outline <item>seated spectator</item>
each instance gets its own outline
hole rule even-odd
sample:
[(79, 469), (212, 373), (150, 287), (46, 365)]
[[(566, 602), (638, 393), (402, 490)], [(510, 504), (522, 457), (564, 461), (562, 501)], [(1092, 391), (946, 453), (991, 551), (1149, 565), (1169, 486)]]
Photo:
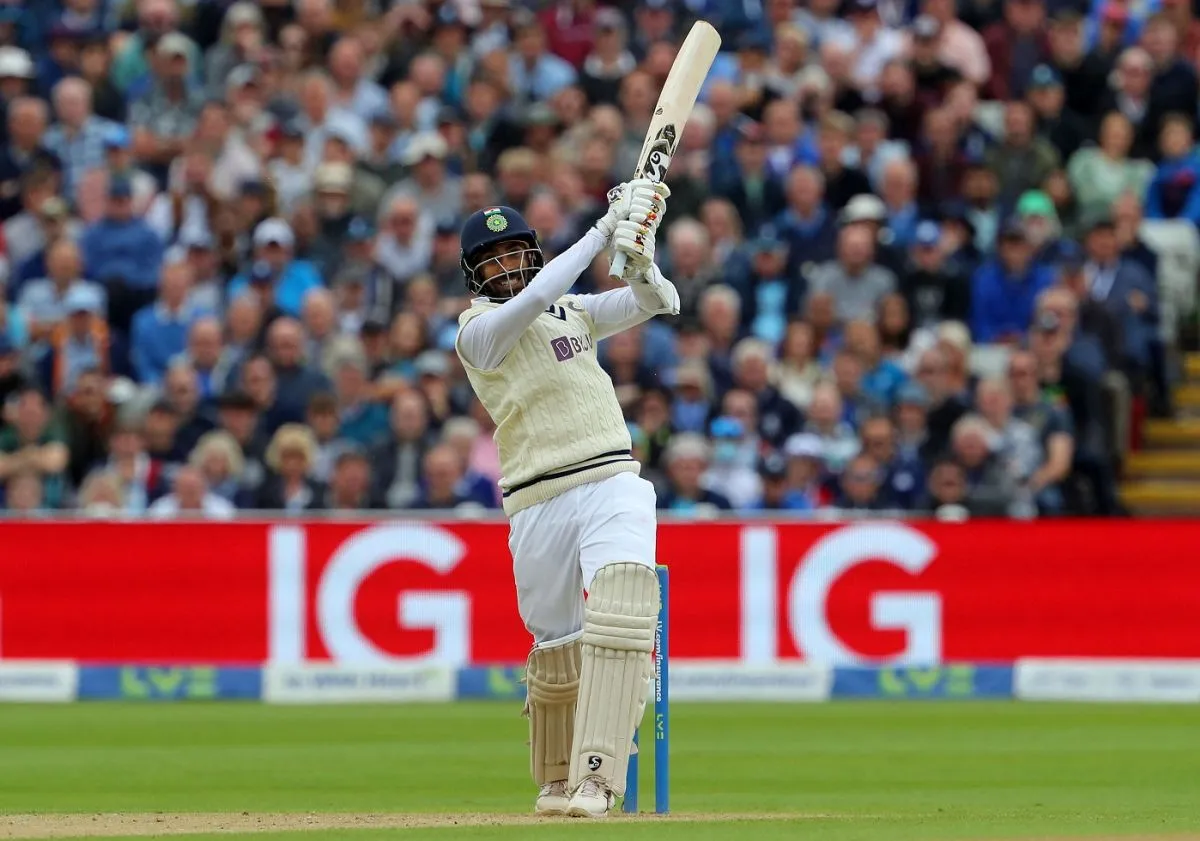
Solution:
[(209, 490), (201, 471), (189, 466), (184, 466), (177, 469), (172, 485), (172, 491), (155, 502), (148, 508), (148, 515), (153, 519), (197, 518), (208, 520), (228, 520), (235, 516), (236, 510), (230, 502)]
[(423, 461), (421, 491), (409, 507), (417, 510), (474, 511), (482, 510), (482, 506), (465, 494), (462, 484), (464, 473), (462, 461), (458, 452), (448, 445), (440, 444), (428, 450)]
[(326, 509), (333, 511), (346, 511), (355, 512), (366, 511), (380, 507), (371, 491), (373, 485), (372, 462), (362, 451), (349, 447), (336, 458), (326, 497)]
[(929, 394), (921, 384), (911, 381), (903, 386), (898, 392), (892, 415), (894, 420), (894, 443), (898, 457), (910, 463), (926, 465), (927, 461), (923, 454), (928, 436), (927, 413), (930, 402)]
[(375, 401), (371, 392), (365, 357), (351, 351), (337, 355), (331, 364), (339, 421), (337, 429), (337, 437), (354, 443), (362, 447), (370, 447), (388, 435), (388, 412), (386, 407)]
[(418, 495), (421, 465), (425, 455), (433, 445), (433, 436), (430, 431), (428, 407), (422, 395), (410, 390), (399, 391), (393, 402), (390, 417), (391, 435), (372, 450), (371, 462), (377, 466), (373, 477), (376, 483), (371, 495), (386, 501), (389, 508), (405, 508)]
[(216, 428), (218, 419), (212, 408), (201, 402), (197, 375), (195, 370), (183, 360), (177, 360), (170, 365), (163, 381), (163, 393), (177, 421), (175, 445), (181, 458), (192, 450), (203, 435)]
[(78, 508), (84, 516), (96, 518), (114, 518), (123, 512), (125, 503), (119, 479), (110, 471), (98, 470), (90, 474), (84, 481), (78, 495)]
[(665, 457), (667, 470), (668, 488), (657, 497), (657, 508), (700, 517), (711, 516), (719, 511), (733, 509), (730, 501), (722, 494), (704, 487), (701, 480), (708, 471), (710, 449), (706, 440), (701, 436), (690, 433), (683, 433), (673, 437)]
[(1188, 115), (1174, 114), (1164, 119), (1159, 142), (1161, 157), (1145, 194), (1145, 216), (1149, 219), (1185, 219), (1200, 227), (1200, 152), (1196, 149), (1193, 121)]
[(875, 325), (880, 344), (880, 359), (898, 365), (903, 372), (908, 362), (906, 356), (913, 334), (908, 305), (904, 296), (899, 293), (894, 293), (882, 299)]
[(115, 419), (113, 408), (105, 400), (105, 377), (97, 370), (84, 370), (77, 376), (73, 390), (66, 392), (66, 402), (55, 415), (55, 422), (63, 432), (69, 453), (67, 474), (72, 487), (80, 487), (87, 473), (107, 459), (107, 450), (111, 427)]
[[(8, 297), (12, 300), (18, 300), (26, 285), (31, 281), (51, 276), (47, 263), (49, 248), (60, 239), (67, 239), (77, 244), (81, 236), (80, 222), (71, 218), (70, 206), (61, 198), (54, 196), (44, 200), (38, 209), (36, 217), (39, 228), (39, 245), (19, 263), (15, 263), (15, 244), (10, 244), (10, 274), (8, 286)], [(82, 270), (82, 258), (80, 257), (80, 269), (76, 271), (77, 276)]]
[(861, 225), (846, 225), (838, 232), (837, 259), (814, 267), (808, 275), (809, 289), (814, 293), (824, 293), (833, 296), (837, 320), (843, 323), (854, 320), (872, 318), (882, 297), (896, 290), (897, 283), (894, 273), (874, 263), (875, 247), (870, 229)]
[(1032, 107), (1022, 99), (1006, 102), (1004, 114), (1004, 133), (1002, 142), (988, 149), (984, 154), (986, 165), (996, 178), (1001, 188), (1000, 206), (1011, 211), (1020, 195), (1030, 190), (1038, 189), (1050, 174), (1060, 167), (1059, 153), (1049, 142), (1035, 133), (1035, 116)]
[(235, 440), (229, 433), (217, 430), (209, 432), (200, 438), (188, 459), (189, 465), (199, 471), (211, 492), (238, 507), (252, 507), (242, 491), (240, 482), (244, 464), (240, 448)]
[(760, 496), (762, 491), (760, 479), (756, 471), (757, 459), (756, 448), (741, 421), (732, 417), (722, 416), (713, 421), (709, 430), (713, 441), (709, 465), (701, 480), (704, 486), (710, 488), (718, 488), (733, 508), (742, 509), (750, 507)]
[(43, 487), (42, 495), (48, 508), (57, 508), (65, 493), (66, 476), (69, 454), (62, 431), (54, 422), (44, 397), (36, 388), (27, 387), (17, 393), (11, 424), (0, 429), (0, 481), (6, 481), (16, 473), (31, 471), (41, 478)]
[(64, 191), (67, 196), (73, 196), (85, 173), (104, 164), (104, 137), (115, 124), (93, 114), (93, 94), (91, 85), (81, 78), (70, 76), (56, 83), (51, 94), (56, 122), (45, 132), (44, 146), (62, 162)]
[[(30, 96), (21, 95), (13, 96), (7, 91), (6, 123), (8, 144), (0, 153), (0, 194), (0, 220), (6, 220), (21, 212), (21, 178), (34, 170), (53, 171), (61, 168), (61, 160), (43, 144), (50, 113), (46, 101)], [(29, 55), (22, 50), (17, 53), (7, 53), (13, 60), (8, 70), (32, 77), (34, 72)]]
[(1070, 475), (1075, 447), (1072, 422), (1068, 411), (1045, 397), (1039, 388), (1036, 358), (1029, 352), (1021, 351), (1013, 354), (1009, 361), (1008, 378), (1013, 400), (1013, 415), (1032, 427), (1040, 445), (1041, 459), (1028, 481), (1029, 490), (1034, 494), (1040, 516), (1062, 513), (1065, 503), (1062, 485)]
[(121, 500), (119, 509), (123, 514), (139, 515), (144, 513), (152, 502), (165, 494), (168, 486), (166, 464), (163, 460), (153, 457), (146, 451), (146, 444), (139, 426), (123, 422), (113, 428), (108, 443), (108, 458), (101, 471), (110, 477), (117, 487)]
[(387, 274), (401, 281), (406, 281), (425, 270), (431, 256), (434, 226), (433, 217), (423, 214), (417, 200), (410, 196), (402, 195), (385, 202), (380, 234), (376, 241), (374, 258)]
[(1014, 480), (997, 454), (992, 451), (990, 443), (990, 431), (987, 422), (977, 415), (971, 414), (958, 419), (952, 430), (951, 441), (955, 459), (965, 473), (967, 485), (967, 506), (973, 516), (992, 517), (1017, 516), (1014, 506), (1018, 494)]
[(189, 363), (196, 372), (202, 402), (213, 402), (223, 391), (237, 366), (235, 354), (231, 348), (225, 346), (221, 323), (217, 318), (209, 315), (198, 315), (190, 324), (187, 334), (186, 347), (180, 358)]
[(93, 285), (77, 284), (72, 286), (63, 300), (63, 307), (66, 317), (56, 325), (49, 334), (48, 351), (40, 362), (42, 381), (55, 393), (72, 391), (77, 378), (83, 371), (95, 369), (107, 375), (112, 370), (111, 341), (108, 324), (104, 321), (102, 296)]
[(1142, 196), (1154, 175), (1154, 165), (1144, 159), (1131, 159), (1130, 154), (1134, 141), (1134, 128), (1128, 118), (1118, 111), (1107, 113), (1101, 122), (1098, 145), (1079, 149), (1068, 162), (1067, 173), (1081, 217), (1089, 218), (1108, 213), (1114, 201), (1126, 192)]
[(822, 262), (834, 256), (837, 237), (836, 219), (824, 205), (825, 187), (824, 178), (818, 169), (808, 166), (798, 166), (790, 171), (786, 180), (786, 192), (787, 206), (774, 220), (779, 237), (787, 244), (788, 253), (784, 274), (788, 277), (795, 277), (803, 263), (811, 261)]
[(757, 339), (744, 339), (735, 346), (732, 359), (734, 386), (757, 397), (757, 431), (763, 440), (773, 446), (780, 446), (788, 436), (799, 430), (804, 416), (772, 383), (772, 356), (769, 345)]
[(883, 473), (877, 462), (869, 454), (861, 453), (852, 458), (838, 477), (838, 491), (832, 505), (836, 510), (848, 512), (864, 512), (886, 510), (892, 506), (883, 486)]
[(821, 369), (815, 357), (815, 340), (813, 328), (807, 321), (797, 319), (789, 322), (780, 351), (780, 357), (777, 369), (778, 388), (783, 397), (801, 410), (805, 410), (811, 401), (813, 389), (822, 375)]
[(322, 287), (312, 290), (304, 296), (300, 320), (305, 332), (305, 340), (304, 356), (316, 367), (326, 367), (329, 361), (327, 355), (335, 346), (342, 347), (336, 340), (341, 336), (337, 324), (334, 297), (330, 291)]
[(867, 321), (855, 321), (847, 324), (844, 333), (845, 346), (857, 359), (861, 366), (861, 392), (867, 402), (885, 407), (893, 404), (897, 392), (907, 380), (907, 376), (899, 365), (883, 358), (879, 334), (874, 325)]
[(916, 201), (917, 185), (917, 171), (914, 163), (907, 156), (889, 161), (883, 169), (880, 191), (887, 209), (887, 228), (892, 236), (892, 244), (901, 249), (906, 249), (913, 244), (920, 217), (919, 209)]
[(1017, 202), (1016, 215), (1025, 231), (1026, 238), (1033, 250), (1033, 262), (1047, 266), (1053, 266), (1058, 260), (1064, 249), (1072, 246), (1062, 241), (1063, 227), (1052, 199), (1043, 190), (1031, 190), (1021, 196)]
[(1014, 498), (1011, 510), (1012, 516), (1031, 517), (1035, 514), (1034, 501), (1035, 491), (1029, 483), (1044, 458), (1035, 430), (1028, 424), (1013, 415), (1013, 397), (1006, 380), (995, 378), (980, 381), (976, 391), (976, 409), (990, 429), (992, 450), (1007, 473), (1015, 482)]
[(972, 277), (971, 306), (971, 336), (977, 343), (1019, 343), (1022, 334), (1030, 322), (1037, 294), (1052, 283), (1053, 278), (1049, 269), (1033, 263), (1032, 248), (1021, 225), (1014, 221), (1005, 224), (998, 243), (997, 258), (981, 266)]
[(699, 361), (689, 361), (681, 364), (675, 371), (672, 391), (671, 412), (671, 426), (675, 432), (687, 432), (704, 434), (711, 409), (713, 394), (712, 379), (707, 365)]
[[(1067, 106), (1066, 89), (1063, 79), (1055, 69), (1048, 64), (1041, 64), (1034, 68), (1030, 81), (1027, 98), (1035, 114), (1037, 133), (1048, 141), (1057, 151), (1061, 161), (1068, 161), (1090, 136), (1092, 130), (1088, 120)], [(1063, 30), (1056, 22), (1051, 29), (1051, 42), (1054, 43), (1054, 32)]]
[(844, 419), (842, 398), (836, 385), (826, 381), (816, 386), (804, 431), (815, 436), (820, 441), (827, 474), (837, 475), (859, 450), (858, 438), (853, 429)]
[(860, 429), (861, 451), (873, 459), (881, 472), (879, 497), (887, 501), (888, 507), (905, 510), (914, 510), (918, 505), (925, 481), (924, 467), (915, 448), (909, 447), (901, 449), (897, 447), (897, 431), (887, 416), (874, 416), (864, 421)]
[[(9, 337), (0, 332), (0, 421), (4, 419), (3, 408), (7, 404), (10, 396), (15, 394), (28, 384), (27, 378), (21, 370), (20, 353)], [(0, 313), (4, 305), (0, 302)]]
[(59, 238), (46, 249), (46, 277), (32, 280), (23, 286), (17, 304), (23, 318), (30, 341), (41, 347), (46, 346), (58, 325), (67, 318), (65, 301), (69, 292), (76, 287), (87, 288), (100, 303), (103, 311), (106, 296), (102, 287), (84, 279), (82, 262), (79, 248), (68, 238)]
[(160, 276), (158, 300), (134, 315), (131, 331), (131, 361), (139, 382), (149, 385), (159, 385), (171, 362), (186, 351), (189, 332), (196, 320), (205, 315), (189, 305), (193, 271), (186, 262), (176, 262), (165, 265)]
[(254, 506), (258, 510), (277, 510), (294, 513), (325, 508), (326, 488), (310, 476), (316, 462), (317, 444), (311, 429), (301, 424), (284, 424), (274, 435), (263, 459), (270, 472), (258, 490)]
[(971, 514), (972, 503), (968, 496), (968, 488), (966, 472), (963, 467), (954, 460), (946, 459), (936, 463), (930, 471), (924, 498), (920, 510), (943, 520), (958, 521), (965, 519)]
[(180, 419), (173, 405), (167, 399), (160, 399), (151, 406), (146, 415), (142, 432), (144, 437), (146, 450), (152, 459), (161, 463), (163, 473), (168, 481), (173, 479), (175, 469), (186, 460), (186, 451), (178, 444), (177, 435), (180, 425)]
[(812, 511), (814, 506), (808, 496), (801, 491), (791, 488), (790, 481), (789, 459), (780, 453), (772, 452), (761, 458), (758, 469), (762, 487), (761, 497), (749, 508), (753, 510), (770, 511)]
[(4, 509), (10, 516), (30, 518), (37, 517), (47, 510), (44, 494), (44, 484), (42, 475), (35, 468), (23, 467), (9, 475), (3, 487)]
[(110, 322), (118, 329), (126, 329), (137, 311), (154, 300), (163, 254), (162, 240), (134, 211), (131, 181), (121, 178), (115, 178), (110, 181), (105, 213), (102, 219), (88, 227), (84, 234), (82, 244), (87, 274), (105, 285), (108, 293)]
[(797, 509), (816, 509), (828, 503), (832, 498), (823, 485), (822, 481), (824, 473), (824, 448), (820, 438), (809, 433), (796, 433), (785, 442), (783, 453), (787, 460), (789, 497)]
[(327, 484), (337, 455), (345, 448), (346, 442), (338, 438), (340, 422), (337, 399), (334, 394), (318, 393), (311, 398), (306, 412), (305, 423), (313, 432), (317, 445), (317, 452), (311, 475), (315, 480)]
[(741, 329), (764, 341), (776, 344), (782, 340), (790, 317), (799, 311), (803, 290), (802, 285), (790, 282), (785, 274), (786, 244), (778, 236), (773, 227), (768, 227), (747, 244), (750, 257), (749, 273), (734, 284), (741, 298)]
[(300, 324), (292, 318), (283, 317), (274, 321), (267, 332), (267, 355), (273, 368), (276, 390), (272, 408), (284, 422), (301, 422), (306, 408), (313, 394), (333, 390), (325, 374), (310, 366), (304, 356), (304, 331)]
[(700, 299), (699, 308), (700, 327), (702, 331), (704, 352), (712, 378), (714, 391), (722, 393), (732, 387), (732, 351), (741, 335), (739, 327), (740, 299), (730, 287), (722, 285), (714, 285), (705, 290)]
[(926, 420), (926, 435), (921, 454), (924, 460), (931, 461), (941, 457), (949, 448), (952, 428), (969, 409), (969, 400), (953, 377), (947, 352), (942, 347), (934, 347), (924, 352), (919, 359), (916, 371), (916, 380), (922, 388), (927, 403)]
[(498, 484), (476, 470), (470, 463), (475, 444), (480, 435), (479, 425), (470, 417), (457, 417), (452, 419), (443, 427), (441, 441), (456, 450), (464, 466), (462, 478), (459, 483), (459, 493), (465, 498), (473, 501), (485, 508), (492, 509), (497, 508), (500, 504)]
[(240, 489), (243, 494), (254, 495), (265, 477), (264, 456), (269, 440), (269, 434), (257, 404), (250, 395), (242, 391), (229, 391), (220, 396), (216, 402), (219, 430), (228, 432), (238, 445), (243, 464), (240, 483)]
[(295, 259), (295, 236), (290, 225), (284, 219), (270, 218), (258, 224), (252, 235), (254, 262), (251, 272), (238, 274), (230, 282), (226, 295), (232, 299), (244, 293), (253, 284), (257, 286), (266, 306), (274, 305), (287, 315), (299, 317), (304, 296), (311, 290), (321, 285), (320, 277), (312, 264), (304, 260)]

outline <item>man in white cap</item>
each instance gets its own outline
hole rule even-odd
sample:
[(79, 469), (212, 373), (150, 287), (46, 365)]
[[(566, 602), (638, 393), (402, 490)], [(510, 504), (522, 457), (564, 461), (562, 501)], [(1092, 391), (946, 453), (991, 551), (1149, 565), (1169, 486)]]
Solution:
[(253, 262), (249, 269), (232, 278), (228, 290), (228, 297), (232, 299), (246, 292), (252, 283), (261, 287), (270, 286), (265, 302), (272, 303), (285, 313), (294, 317), (299, 317), (305, 295), (311, 290), (322, 286), (320, 275), (312, 263), (294, 258), (295, 238), (290, 225), (283, 219), (273, 217), (265, 220), (256, 227), (253, 234)]

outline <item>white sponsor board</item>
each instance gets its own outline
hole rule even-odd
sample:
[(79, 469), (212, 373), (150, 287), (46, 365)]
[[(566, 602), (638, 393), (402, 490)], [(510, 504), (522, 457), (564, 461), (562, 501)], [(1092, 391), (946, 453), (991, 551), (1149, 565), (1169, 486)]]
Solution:
[(454, 695), (454, 672), (450, 668), (430, 665), (353, 667), (336, 665), (324, 666), (292, 666), (270, 665), (264, 669), (263, 698), (268, 703), (373, 703), (444, 702), (452, 700)]
[(1047, 701), (1200, 703), (1200, 660), (1097, 660), (1075, 659), (1024, 659), (1017, 662), (1015, 669), (1014, 687), (1016, 697), (1021, 700)]
[(829, 699), (832, 683), (832, 670), (828, 666), (795, 664), (761, 665), (747, 666), (733, 660), (671, 663), (669, 675), (670, 699), (680, 701), (743, 701), (784, 702), (825, 701)]
[(51, 661), (0, 661), (0, 702), (45, 703), (68, 702), (76, 700), (78, 683), (78, 669), (74, 663)]

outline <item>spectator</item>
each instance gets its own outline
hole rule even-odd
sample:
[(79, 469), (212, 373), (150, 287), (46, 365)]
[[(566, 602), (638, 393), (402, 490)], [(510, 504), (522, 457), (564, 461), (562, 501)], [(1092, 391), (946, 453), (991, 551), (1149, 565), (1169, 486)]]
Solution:
[[(0, 152), (0, 220), (7, 220), (21, 211), (21, 180), (27, 173), (39, 169), (55, 170), (61, 166), (59, 158), (43, 144), (48, 122), (48, 109), (45, 102), (39, 99), (23, 96), (12, 100), (7, 107), (7, 144)], [(0, 73), (4, 72), (4, 56), (13, 56), (9, 53), (0, 53)], [(24, 73), (20, 66), (8, 69), (8, 73)], [(28, 73), (33, 74), (30, 66)]]
[(947, 250), (938, 223), (923, 220), (916, 228), (907, 266), (900, 279), (899, 288), (906, 301), (912, 325), (919, 328), (928, 328), (943, 320), (967, 321), (971, 306), (971, 287), (969, 278), (959, 269), (959, 264), (947, 260)]
[(779, 235), (788, 245), (788, 257), (785, 272), (788, 277), (795, 277), (803, 263), (824, 261), (833, 258), (837, 236), (834, 217), (827, 212), (824, 202), (825, 185), (823, 175), (815, 168), (801, 166), (791, 171), (787, 178), (787, 207), (776, 219)]
[(725, 496), (702, 485), (702, 477), (706, 474), (709, 463), (709, 445), (702, 436), (687, 433), (674, 436), (665, 456), (668, 480), (666, 492), (658, 496), (657, 508), (674, 512), (690, 514), (695, 517), (709, 517), (722, 510), (730, 510), (733, 506)]
[(162, 497), (151, 505), (148, 510), (149, 517), (156, 519), (171, 519), (183, 517), (211, 520), (227, 520), (233, 518), (236, 510), (230, 502), (209, 490), (204, 478), (200, 471), (192, 467), (182, 467), (176, 472), (172, 485), (172, 492)]
[(1068, 164), (1068, 175), (1080, 214), (1087, 218), (1106, 212), (1120, 195), (1130, 192), (1140, 196), (1144, 194), (1154, 174), (1153, 165), (1145, 160), (1130, 160), (1129, 155), (1134, 139), (1134, 129), (1129, 120), (1118, 111), (1106, 115), (1101, 123), (1098, 146), (1085, 148), (1075, 153)]
[(191, 451), (202, 436), (216, 427), (217, 419), (210, 407), (201, 403), (197, 373), (187, 362), (177, 358), (169, 366), (164, 376), (162, 385), (166, 400), (174, 415), (177, 425), (175, 433), (175, 446), (181, 457)]
[(238, 445), (243, 465), (240, 482), (240, 493), (246, 496), (255, 496), (265, 476), (264, 457), (268, 442), (268, 432), (258, 405), (250, 395), (243, 391), (231, 390), (220, 396), (216, 403), (219, 430), (228, 432)]
[(1153, 157), (1154, 145), (1158, 130), (1154, 115), (1150, 109), (1154, 69), (1152, 57), (1142, 47), (1130, 47), (1121, 51), (1112, 74), (1112, 83), (1103, 100), (1100, 109), (1102, 113), (1116, 111), (1124, 115), (1134, 128), (1134, 139), (1130, 153), (1133, 158), (1148, 159)]
[[(1001, 187), (999, 198), (1002, 208), (1012, 208), (1019, 197), (1027, 191), (1039, 188), (1060, 163), (1058, 151), (1046, 140), (1035, 133), (1035, 115), (1030, 105), (1023, 101), (1012, 101), (1006, 105), (1004, 117), (1004, 137), (1003, 142), (985, 152), (986, 165), (996, 178)], [(1041, 0), (1010, 0), (1009, 6), (1040, 5)]]
[(63, 186), (67, 196), (72, 196), (87, 171), (105, 164), (104, 139), (115, 124), (94, 115), (92, 108), (92, 89), (90, 84), (78, 77), (70, 76), (55, 84), (52, 96), (56, 122), (44, 134), (44, 146), (63, 163)]
[(237, 365), (237, 361), (231, 349), (225, 346), (220, 322), (214, 316), (204, 315), (193, 319), (188, 329), (185, 351), (182, 356), (196, 371), (201, 399), (206, 402), (211, 402), (223, 392), (226, 384)]
[(311, 290), (321, 285), (320, 277), (311, 263), (295, 258), (295, 235), (290, 225), (280, 218), (269, 218), (258, 224), (253, 232), (254, 263), (250, 272), (237, 275), (230, 282), (227, 293), (230, 298), (237, 297), (253, 287), (265, 306), (275, 306), (288, 315), (299, 316), (303, 297)]
[(1016, 489), (1012, 479), (999, 459), (989, 448), (989, 432), (987, 422), (977, 415), (967, 415), (955, 423), (952, 432), (952, 445), (956, 460), (965, 473), (967, 489), (966, 499), (968, 508), (974, 516), (991, 517), (1016, 516), (1014, 505), (1016, 498)]
[(998, 248), (998, 258), (979, 268), (972, 278), (971, 305), (971, 333), (975, 341), (1015, 343), (1031, 321), (1036, 295), (1053, 282), (1049, 270), (1032, 262), (1032, 248), (1020, 223), (1008, 222), (1001, 233)]
[(859, 447), (858, 439), (852, 427), (844, 421), (843, 401), (836, 385), (829, 382), (822, 382), (815, 388), (804, 432), (814, 435), (820, 442), (825, 468), (828, 474), (837, 475), (858, 451)]
[(973, 508), (980, 509), (969, 500), (966, 472), (957, 462), (948, 459), (936, 463), (930, 472), (922, 509), (926, 513), (935, 515), (938, 519), (951, 520), (962, 520), (967, 518)]
[(386, 408), (371, 399), (370, 385), (365, 357), (352, 351), (337, 355), (331, 365), (333, 373), (339, 423), (337, 430), (338, 438), (350, 441), (362, 447), (368, 447), (375, 444), (388, 433), (388, 414)]
[(240, 481), (244, 467), (244, 463), (240, 448), (235, 440), (229, 433), (221, 431), (210, 431), (200, 438), (189, 457), (189, 465), (200, 472), (211, 492), (238, 507), (244, 507)]
[(119, 481), (115, 475), (107, 471), (95, 471), (86, 478), (80, 490), (78, 503), (80, 511), (86, 516), (97, 518), (111, 518), (122, 512), (125, 504)]
[(48, 508), (57, 508), (65, 493), (65, 476), (69, 455), (63, 432), (53, 419), (42, 393), (31, 386), (17, 392), (10, 425), (0, 428), (0, 482), (7, 482), (18, 474), (31, 472), (42, 480), (43, 497)]
[(103, 298), (94, 288), (80, 283), (71, 287), (61, 303), (65, 317), (50, 330), (47, 341), (47, 351), (40, 361), (41, 380), (56, 393), (72, 391), (79, 375), (84, 371), (96, 369), (107, 374), (111, 372), (111, 335), (102, 313)]
[(264, 457), (264, 462), (271, 472), (265, 479), (258, 491), (255, 507), (261, 510), (277, 510), (295, 513), (324, 508), (326, 488), (310, 477), (315, 466), (317, 443), (310, 428), (299, 424), (284, 424), (274, 435)]
[(983, 38), (991, 64), (992, 74), (984, 88), (984, 95), (989, 99), (1013, 101), (1024, 97), (1034, 68), (1046, 59), (1048, 51), (1044, 26), (1046, 9), (1043, 0), (1010, 0), (1003, 4), (1003, 20), (992, 24), (983, 31)]
[(105, 400), (105, 378), (99, 371), (87, 370), (77, 376), (73, 390), (66, 393), (66, 403), (56, 412), (54, 422), (62, 431), (69, 452), (67, 474), (71, 487), (78, 488), (89, 471), (106, 460), (109, 435), (114, 419), (112, 408)]
[(34, 468), (20, 468), (10, 475), (4, 487), (5, 509), (12, 515), (23, 517), (36, 517), (46, 509), (44, 494), (45, 486), (42, 475)]
[(111, 477), (119, 492), (121, 513), (136, 515), (145, 513), (150, 503), (166, 493), (164, 462), (150, 456), (145, 447), (145, 441), (138, 426), (127, 423), (119, 423), (112, 429), (108, 443), (108, 458), (102, 468), (103, 473)]
[(388, 507), (404, 508), (419, 494), (420, 468), (425, 455), (434, 443), (429, 427), (429, 410), (423, 398), (413, 391), (401, 391), (393, 401), (390, 419), (392, 435), (374, 449), (371, 461), (378, 466), (374, 495), (386, 501)]
[(861, 451), (873, 459), (882, 477), (879, 484), (879, 498), (887, 502), (888, 507), (904, 510), (915, 510), (919, 503), (925, 481), (925, 469), (915, 448), (897, 448), (897, 430), (888, 416), (872, 416), (863, 422), (860, 428)]
[(128, 327), (135, 312), (153, 301), (163, 254), (162, 242), (145, 221), (133, 214), (132, 185), (127, 179), (114, 178), (108, 188), (108, 199), (104, 218), (87, 228), (82, 244), (87, 273), (105, 285), (108, 295), (110, 320), (119, 330)]
[(1031, 77), (1028, 101), (1034, 112), (1037, 133), (1054, 147), (1062, 161), (1068, 161), (1091, 135), (1091, 129), (1085, 118), (1067, 108), (1066, 94), (1061, 77), (1050, 65), (1042, 64), (1035, 68)]
[(1124, 348), (1119, 364), (1137, 382), (1149, 370), (1152, 358), (1151, 347), (1157, 333), (1159, 313), (1157, 285), (1141, 266), (1131, 261), (1121, 259), (1113, 223), (1108, 217), (1100, 217), (1090, 226), (1085, 239), (1087, 262), (1084, 267), (1091, 297), (1102, 304), (1120, 325), (1124, 340)]
[(896, 279), (893, 273), (875, 263), (875, 249), (870, 229), (860, 225), (843, 226), (838, 236), (837, 258), (814, 268), (808, 279), (812, 292), (830, 294), (834, 300), (837, 320), (843, 323), (872, 317), (881, 299), (896, 289)]
[(1186, 219), (1200, 227), (1200, 152), (1196, 151), (1193, 123), (1191, 117), (1180, 114), (1172, 114), (1164, 118), (1160, 141), (1161, 158), (1146, 191), (1146, 217), (1150, 219)]
[(419, 510), (479, 510), (479, 504), (463, 494), (462, 482), (464, 474), (462, 459), (457, 451), (448, 445), (437, 445), (430, 449), (423, 459), (421, 491), (410, 507)]
[(1075, 446), (1071, 417), (1064, 408), (1049, 401), (1040, 391), (1037, 376), (1037, 360), (1032, 354), (1024, 351), (1013, 354), (1009, 361), (1008, 379), (1012, 394), (1014, 415), (1032, 427), (1040, 445), (1042, 457), (1035, 471), (1029, 478), (1028, 485), (1037, 500), (1039, 514), (1043, 516), (1062, 512), (1065, 501), (1062, 486), (1070, 474)]
[[(182, 261), (165, 265), (161, 274), (158, 300), (152, 305), (142, 309), (134, 317), (131, 330), (132, 364), (139, 381), (144, 384), (157, 385), (162, 379), (170, 362), (187, 349), (187, 337), (197, 319), (204, 315), (188, 305), (192, 279), (191, 267)], [(210, 357), (207, 374), (209, 379), (217, 360)]]
[(160, 175), (165, 173), (170, 161), (183, 152), (185, 139), (191, 136), (197, 124), (203, 100), (202, 91), (195, 82), (195, 73), (190, 63), (194, 46), (186, 36), (176, 31), (163, 36), (153, 51), (150, 81), (145, 92), (130, 103), (130, 123), (134, 130), (134, 145), (139, 159)]
[(801, 410), (806, 410), (811, 401), (813, 389), (821, 376), (821, 369), (815, 357), (815, 338), (811, 324), (802, 320), (793, 320), (788, 323), (786, 334), (781, 346), (778, 370), (778, 388), (783, 397)]
[(371, 462), (364, 453), (355, 449), (348, 449), (339, 455), (335, 461), (327, 496), (327, 506), (329, 510), (355, 512), (367, 510), (377, 507), (375, 499), (371, 496), (372, 478)]
[(761, 480), (756, 471), (757, 454), (753, 436), (744, 422), (734, 417), (723, 416), (713, 420), (709, 431), (713, 441), (710, 463), (701, 480), (706, 488), (718, 488), (734, 509), (748, 509), (762, 494)]
[(997, 378), (980, 381), (976, 391), (976, 408), (991, 430), (992, 440), (991, 447), (1005, 471), (1015, 482), (1013, 506), (1014, 516), (1030, 517), (1034, 515), (1033, 498), (1037, 492), (1029, 483), (1044, 457), (1034, 429), (1013, 415), (1013, 396), (1005, 379)]
[(958, 19), (955, 0), (925, 0), (921, 9), (936, 25), (938, 58), (947, 66), (976, 86), (985, 85), (992, 73), (992, 68), (984, 40), (977, 31)]
[(855, 456), (848, 462), (839, 479), (839, 490), (832, 506), (840, 511), (851, 512), (865, 512), (886, 510), (891, 506), (882, 487), (883, 476), (879, 465), (870, 455), (862, 453)]
[(78, 247), (68, 238), (60, 238), (47, 249), (46, 276), (24, 285), (17, 303), (31, 341), (43, 346), (48, 343), (55, 330), (67, 317), (66, 300), (71, 291), (78, 288), (87, 290), (103, 307), (105, 299), (103, 289), (97, 285), (83, 279), (82, 271), (83, 267)]

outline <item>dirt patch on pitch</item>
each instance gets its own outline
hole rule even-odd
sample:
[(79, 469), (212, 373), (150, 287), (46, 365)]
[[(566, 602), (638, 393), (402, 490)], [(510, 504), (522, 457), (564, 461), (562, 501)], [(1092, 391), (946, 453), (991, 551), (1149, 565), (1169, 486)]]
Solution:
[[(0, 839), (53, 839), (86, 837), (153, 836), (211, 833), (240, 833), (346, 829), (409, 829), (463, 826), (470, 827), (535, 825), (554, 822), (571, 823), (573, 819), (529, 815), (473, 814), (420, 815), (408, 814), (289, 813), (279, 814), (231, 813), (150, 813), (143, 814), (103, 814), (0, 815)], [(609, 820), (617, 822), (651, 820), (682, 822), (777, 821), (799, 820), (846, 819), (857, 816), (818, 813), (782, 814), (690, 813), (668, 816), (643, 813), (637, 815), (614, 814)]]

